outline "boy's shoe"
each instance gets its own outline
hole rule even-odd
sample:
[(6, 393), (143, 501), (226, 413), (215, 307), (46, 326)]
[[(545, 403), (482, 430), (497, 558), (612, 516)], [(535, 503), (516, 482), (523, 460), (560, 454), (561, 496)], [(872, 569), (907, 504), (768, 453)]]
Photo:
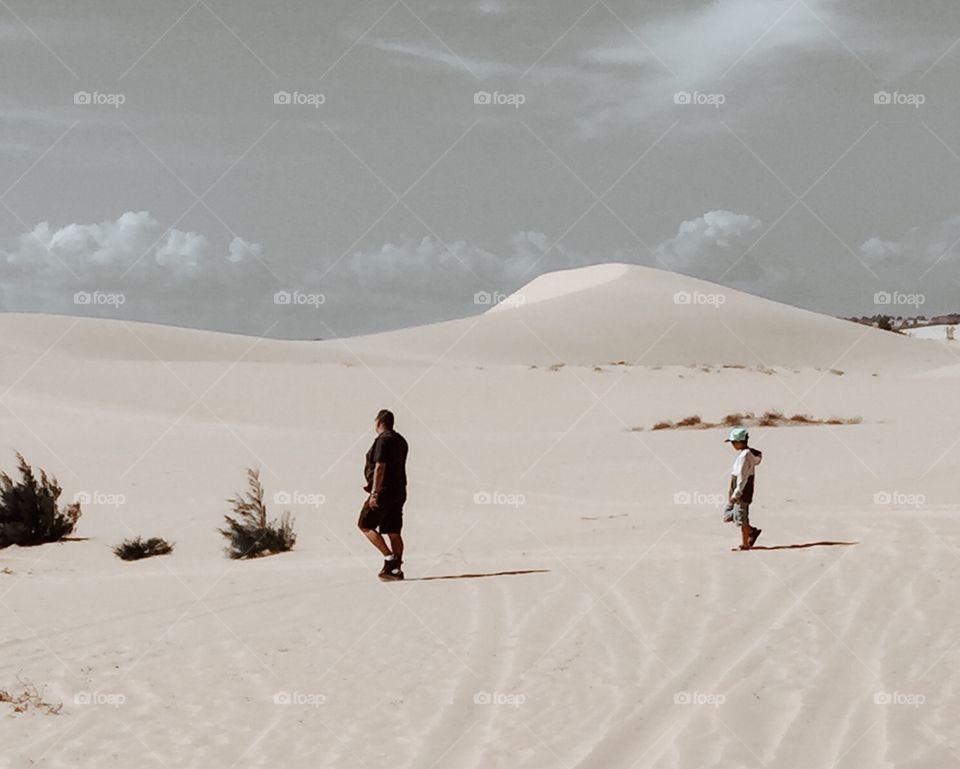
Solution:
[(762, 529), (756, 527), (752, 527), (751, 534), (749, 539), (749, 543), (750, 547), (753, 547), (761, 533)]
[(378, 576), (383, 581), (394, 581), (403, 580), (404, 576), (401, 568), (402, 564), (400, 559), (385, 559), (384, 565)]

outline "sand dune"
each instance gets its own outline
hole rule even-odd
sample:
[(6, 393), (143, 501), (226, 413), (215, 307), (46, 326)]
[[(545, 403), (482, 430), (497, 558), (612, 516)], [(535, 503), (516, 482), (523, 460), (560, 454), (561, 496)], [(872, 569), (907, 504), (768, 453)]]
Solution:
[(549, 365), (558, 364), (594, 365), (623, 360), (631, 364), (654, 365), (739, 364), (757, 366), (840, 368), (853, 367), (870, 372), (891, 367), (923, 369), (954, 362), (949, 353), (934, 344), (922, 345), (890, 333), (785, 305), (690, 277), (642, 266), (611, 264), (543, 275), (482, 316), (347, 340), (352, 350), (387, 355), (396, 348), (422, 362), (445, 361)]
[[(136, 324), (30, 316), (0, 316), (1, 467), (10, 470), (14, 448), (58, 475), (68, 496), (82, 490), (123, 496), (123, 502), (87, 504), (75, 541), (0, 552), (0, 634), (0, 689), (16, 688), (18, 676), (46, 687), (47, 699), (65, 703), (61, 715), (0, 711), (1, 767), (109, 767), (135, 765), (186, 767), (274, 766), (631, 769), (635, 767), (952, 767), (960, 750), (955, 595), (960, 568), (956, 486), (960, 465), (953, 357), (937, 343), (903, 338), (726, 290), (723, 307), (673, 304), (675, 290), (710, 292), (710, 283), (618, 265), (581, 273), (546, 276), (528, 288), (534, 300), (467, 319), (342, 342), (287, 343)], [(372, 416), (390, 406), (411, 445), (407, 573), (409, 582), (385, 586), (376, 580), (377, 556), (355, 529)], [(696, 414), (713, 421), (735, 411), (769, 409), (863, 419), (858, 425), (754, 429), (753, 442), (765, 451), (753, 513), (765, 550), (732, 554), (736, 533), (720, 524), (719, 506), (732, 455), (722, 430), (650, 432), (653, 422)], [(215, 529), (248, 465), (261, 467), (269, 501), (278, 490), (322, 495), (322, 502), (290, 504), (300, 541), (292, 552), (244, 564), (227, 560)], [(164, 536), (177, 544), (172, 555), (134, 563), (116, 560), (109, 546), (133, 534)]]

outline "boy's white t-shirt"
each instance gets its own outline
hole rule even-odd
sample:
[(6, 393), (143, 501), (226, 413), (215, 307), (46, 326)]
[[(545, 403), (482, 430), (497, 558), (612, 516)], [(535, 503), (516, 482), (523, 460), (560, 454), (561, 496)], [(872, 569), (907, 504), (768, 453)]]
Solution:
[(731, 470), (732, 474), (737, 480), (734, 496), (739, 496), (743, 491), (749, 478), (754, 475), (756, 466), (760, 463), (761, 457), (754, 454), (750, 448), (745, 448), (737, 454)]

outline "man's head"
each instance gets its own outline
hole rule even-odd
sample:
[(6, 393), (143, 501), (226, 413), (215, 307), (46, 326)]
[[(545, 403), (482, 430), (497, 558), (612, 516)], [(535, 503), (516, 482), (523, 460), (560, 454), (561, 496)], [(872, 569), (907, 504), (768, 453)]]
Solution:
[(725, 442), (730, 442), (735, 450), (740, 451), (748, 447), (749, 434), (745, 428), (733, 428)]
[(379, 433), (383, 432), (387, 430), (392, 430), (394, 425), (394, 414), (390, 411), (386, 409), (383, 409), (378, 412), (375, 422), (376, 430)]

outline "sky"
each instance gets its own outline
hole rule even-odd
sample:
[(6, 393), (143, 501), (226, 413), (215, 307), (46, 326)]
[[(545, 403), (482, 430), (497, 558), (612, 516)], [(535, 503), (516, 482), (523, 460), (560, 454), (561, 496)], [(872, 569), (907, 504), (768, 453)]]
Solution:
[(956, 86), (960, 72), (960, 4), (943, 0), (727, 0), (640, 4), (623, 0), (392, 0), (274, 3), (233, 0), (141, 2), (2, 0), (0, 21), (0, 310), (121, 318), (281, 338), (313, 339), (347, 336), (473, 315), (486, 309), (476, 294), (504, 295), (551, 270), (615, 261), (668, 269), (832, 315), (933, 314), (960, 310), (960, 119)]

